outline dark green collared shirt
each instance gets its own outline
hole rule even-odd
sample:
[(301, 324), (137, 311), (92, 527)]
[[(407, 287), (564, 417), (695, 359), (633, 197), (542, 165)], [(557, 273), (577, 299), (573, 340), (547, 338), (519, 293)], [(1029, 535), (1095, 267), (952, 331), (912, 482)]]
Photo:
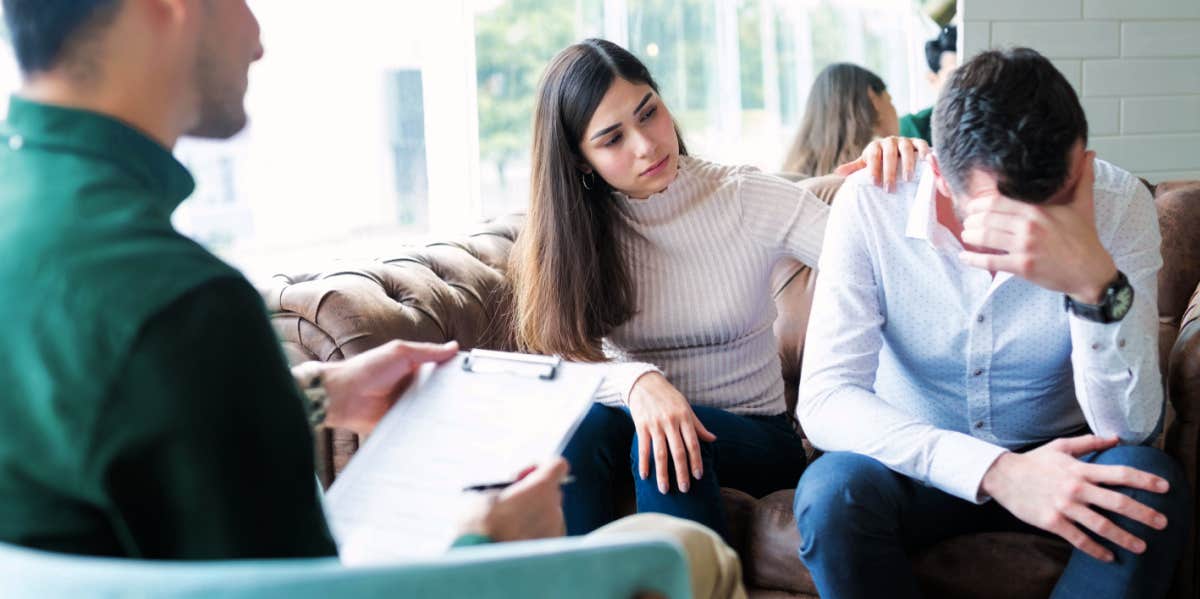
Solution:
[(899, 120), (899, 135), (903, 137), (923, 139), (932, 146), (931, 125), (931, 120), (933, 109), (934, 108), (930, 107), (919, 112), (903, 116)]
[(49, 106), (15, 98), (0, 133), (0, 311), (5, 353), (0, 367), (0, 541), (64, 552), (131, 557), (201, 559), (332, 555), (336, 552), (317, 497), (311, 437), (301, 400), (254, 288), (237, 272), (172, 228), (169, 215), (195, 188), (192, 178), (164, 147), (118, 121), (94, 113)]

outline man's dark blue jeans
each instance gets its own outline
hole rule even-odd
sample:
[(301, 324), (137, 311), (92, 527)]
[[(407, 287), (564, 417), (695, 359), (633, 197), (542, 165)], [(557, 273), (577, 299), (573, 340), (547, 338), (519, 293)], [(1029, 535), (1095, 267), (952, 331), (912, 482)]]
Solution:
[[(812, 574), (822, 599), (920, 596), (908, 558), (943, 539), (966, 534), (993, 531), (1012, 531), (1051, 534), (1021, 522), (993, 500), (978, 506), (894, 472), (873, 458), (851, 453), (829, 453), (814, 462), (801, 479), (796, 492), (794, 508), (801, 539), (800, 556)], [(1168, 527), (1160, 532), (1130, 519), (1096, 508), (1097, 512), (1146, 542), (1147, 550), (1139, 556), (1093, 534), (1094, 538), (1113, 553), (1116, 560), (1107, 564), (1075, 549), (1054, 591), (1052, 598), (1153, 598), (1165, 596), (1189, 530), (1191, 500), (1187, 482), (1178, 465), (1163, 452), (1147, 446), (1120, 446), (1078, 458), (1096, 464), (1129, 466), (1168, 479), (1171, 491), (1161, 494), (1118, 487), (1112, 488), (1166, 515)]]
[(759, 497), (780, 489), (793, 488), (805, 468), (806, 457), (801, 438), (794, 430), (786, 415), (766, 416), (741, 416), (721, 409), (693, 406), (693, 410), (705, 427), (718, 438), (713, 443), (700, 442), (704, 472), (700, 481), (693, 480), (687, 494), (678, 490), (673, 465), (670, 474), (671, 487), (666, 495), (658, 491), (653, 458), (650, 461), (650, 473), (645, 481), (638, 474), (638, 444), (634, 425), (628, 409), (595, 404), (590, 410), (564, 451), (575, 482), (564, 487), (564, 511), (568, 534), (583, 534), (617, 519), (615, 490), (628, 488), (628, 480), (633, 479), (638, 512), (658, 512), (692, 520), (705, 525), (727, 538), (720, 488), (731, 487)]

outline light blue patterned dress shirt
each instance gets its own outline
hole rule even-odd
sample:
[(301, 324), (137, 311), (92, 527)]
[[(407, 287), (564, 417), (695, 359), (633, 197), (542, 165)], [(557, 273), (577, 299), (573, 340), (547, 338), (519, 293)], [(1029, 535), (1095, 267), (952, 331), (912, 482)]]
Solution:
[(912, 182), (899, 184), (893, 194), (874, 186), (863, 172), (848, 178), (834, 202), (824, 244), (805, 351), (797, 415), (812, 444), (826, 451), (851, 451), (871, 456), (898, 472), (967, 500), (981, 502), (979, 487), (985, 473), (1000, 454), (1087, 428), (1099, 434), (1138, 444), (1154, 433), (1161, 417), (1163, 399), (1157, 353), (1157, 274), (1162, 264), (1156, 210), (1148, 190), (1132, 175), (1104, 161), (1095, 161), (1095, 211), (1099, 238), (1136, 289), (1133, 307), (1122, 321), (1107, 325), (1086, 321), (1064, 311), (1064, 296), (1003, 272), (996, 275), (960, 263), (961, 244), (936, 218), (932, 169), (922, 164)]

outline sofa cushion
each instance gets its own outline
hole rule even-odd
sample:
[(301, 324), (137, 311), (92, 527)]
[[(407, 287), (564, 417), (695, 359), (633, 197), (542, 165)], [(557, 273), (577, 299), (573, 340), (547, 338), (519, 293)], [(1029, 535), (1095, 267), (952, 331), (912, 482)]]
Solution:
[(977, 599), (1043, 598), (1049, 596), (1071, 555), (1072, 547), (1064, 541), (1041, 535), (1005, 532), (968, 535), (947, 540), (915, 557), (914, 566), (919, 585), (927, 597), (970, 597)]
[[(771, 276), (771, 288), (778, 315), (773, 325), (773, 331), (777, 339), (785, 392), (785, 400), (788, 414), (792, 413), (796, 403), (806, 330), (816, 281), (815, 271), (797, 260), (786, 258), (776, 263)], [(837, 174), (800, 180), (796, 186), (811, 192), (828, 205), (845, 179)]]
[(752, 536), (749, 551), (744, 557), (749, 584), (753, 586), (816, 594), (815, 586), (811, 575), (800, 560), (797, 552), (800, 545), (800, 537), (793, 513), (794, 489), (778, 491), (758, 500), (751, 515), (752, 520), (748, 527)]

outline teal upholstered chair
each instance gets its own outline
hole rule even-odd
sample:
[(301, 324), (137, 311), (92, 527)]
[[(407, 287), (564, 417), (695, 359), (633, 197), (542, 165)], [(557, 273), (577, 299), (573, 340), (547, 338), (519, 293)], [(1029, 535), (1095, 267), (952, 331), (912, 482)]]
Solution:
[(648, 590), (673, 599), (691, 598), (688, 568), (682, 551), (668, 540), (644, 535), (613, 536), (598, 538), (573, 538), (477, 546), (452, 550), (436, 559), (388, 566), (347, 568), (333, 558), (196, 562), (150, 561), (72, 556), (0, 544), (0, 595), (7, 599), (103, 598), (288, 599), (344, 598), (461, 597), (473, 599), (543, 597), (590, 599), (629, 598)]

